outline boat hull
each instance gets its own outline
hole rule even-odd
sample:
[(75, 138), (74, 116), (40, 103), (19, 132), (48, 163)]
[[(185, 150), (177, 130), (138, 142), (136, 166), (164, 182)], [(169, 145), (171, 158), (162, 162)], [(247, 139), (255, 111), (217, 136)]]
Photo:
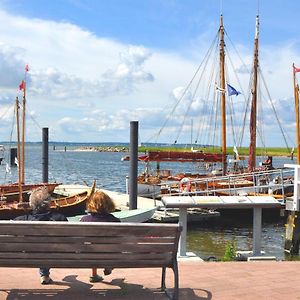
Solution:
[[(12, 183), (14, 184), (1, 185), (0, 188), (0, 196), (2, 197), (8, 202), (18, 201), (19, 199), (19, 187), (18, 183)], [(23, 184), (22, 187), (22, 197), (23, 201), (28, 201), (29, 199), (30, 191), (39, 187), (43, 186), (47, 186), (49, 194), (53, 193), (54, 189), (61, 183), (40, 183), (38, 184)]]
[[(149, 209), (141, 209), (127, 210), (115, 212), (111, 213), (116, 217), (119, 218), (121, 222), (127, 222), (142, 223), (147, 221), (151, 219), (153, 215), (156, 210), (156, 208), (151, 208)], [(84, 215), (79, 215), (71, 217), (68, 218), (68, 221), (74, 222), (78, 222), (85, 215), (83, 214)]]
[(138, 196), (149, 198), (153, 198), (154, 199), (160, 196), (161, 196), (161, 189), (160, 185), (149, 184), (145, 183), (138, 183)]
[[(85, 191), (74, 195), (68, 196), (60, 197), (56, 194), (56, 198), (51, 199), (50, 205), (50, 209), (56, 212), (61, 213), (67, 217), (75, 216), (79, 214), (84, 214), (86, 206), (86, 202), (90, 196), (91, 192), (89, 189)], [(15, 201), (11, 202), (2, 201), (0, 204), (0, 219), (5, 220), (10, 220), (22, 215), (32, 213), (27, 201), (21, 204)]]

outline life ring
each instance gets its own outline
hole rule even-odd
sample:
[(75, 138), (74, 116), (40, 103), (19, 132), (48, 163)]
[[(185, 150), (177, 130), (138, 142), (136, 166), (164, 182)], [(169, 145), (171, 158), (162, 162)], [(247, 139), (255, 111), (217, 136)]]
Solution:
[(191, 182), (189, 178), (185, 177), (181, 179), (180, 182), (179, 188), (180, 192), (191, 192)]

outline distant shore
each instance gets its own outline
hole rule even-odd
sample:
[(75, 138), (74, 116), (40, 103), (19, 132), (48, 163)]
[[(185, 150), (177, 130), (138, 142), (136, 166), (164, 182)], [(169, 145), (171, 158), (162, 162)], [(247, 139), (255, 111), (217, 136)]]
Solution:
[(129, 152), (129, 148), (128, 147), (120, 146), (83, 146), (78, 148), (77, 147), (74, 151), (92, 152)]
[[(81, 146), (74, 149), (73, 151), (94, 152), (129, 152), (129, 146), (115, 146), (111, 145), (107, 146), (93, 146), (89, 145), (87, 146)], [(296, 155), (296, 151), (295, 153), (288, 152), (286, 148), (277, 148), (273, 147), (275, 148), (271, 148), (263, 149), (257, 148), (257, 156), (268, 156), (266, 155), (275, 156), (280, 156), (291, 157), (292, 155)], [(185, 148), (167, 147), (150, 147), (140, 146), (137, 151), (145, 153), (148, 151), (191, 151)], [(215, 153), (217, 148), (209, 147), (199, 148), (199, 149), (206, 153)], [(243, 156), (248, 156), (249, 148), (243, 147), (239, 149), (239, 154)], [(233, 147), (227, 147), (227, 155), (234, 155)]]

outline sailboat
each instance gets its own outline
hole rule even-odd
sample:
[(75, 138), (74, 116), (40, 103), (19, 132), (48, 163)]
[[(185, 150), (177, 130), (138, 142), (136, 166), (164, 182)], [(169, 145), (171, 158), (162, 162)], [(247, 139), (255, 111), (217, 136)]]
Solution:
[[(299, 211), (293, 209), (296, 208), (288, 208), (288, 204), (287, 206), (288, 214), (286, 226), (285, 240), (284, 251), (292, 255), (299, 254), (299, 227), (300, 223), (299, 218)], [(296, 73), (300, 72), (300, 68), (296, 67), (294, 62), (292, 66), (293, 78), (293, 85), (295, 105), (296, 134), (297, 156), (297, 164), (300, 165), (300, 128), (299, 95), (299, 85), (296, 77)]]
[[(233, 87), (230, 83), (227, 69), (225, 66), (225, 50), (226, 50), (224, 37), (225, 33), (223, 22), (223, 15), (220, 16), (220, 24), (217, 37), (214, 42), (218, 47), (218, 55), (215, 55), (214, 61), (218, 61), (218, 75), (215, 70), (210, 72), (209, 79), (216, 78), (213, 90), (211, 82), (206, 96), (212, 94), (214, 102), (214, 106), (211, 111), (211, 116), (216, 116), (215, 124), (209, 119), (215, 129), (218, 127), (220, 134), (221, 145), (213, 151), (206, 152), (206, 148), (202, 147), (197, 151), (154, 151), (148, 151), (144, 160), (146, 164), (145, 172), (138, 177), (138, 186), (142, 189), (148, 186), (148, 193), (156, 193), (172, 193), (176, 194), (184, 192), (194, 193), (203, 192), (209, 192), (222, 189), (224, 193), (228, 193), (237, 192), (238, 188), (251, 187), (257, 184), (260, 180), (264, 179), (264, 192), (268, 191), (268, 182), (278, 175), (274, 175), (272, 164), (267, 162), (263, 163), (259, 166), (256, 165), (257, 133), (257, 114), (259, 55), (259, 16), (256, 17), (256, 26), (254, 44), (254, 56), (251, 82), (251, 96), (245, 106), (245, 116), (242, 118), (234, 118), (243, 120), (240, 125), (241, 130), (245, 128), (246, 116), (250, 106), (250, 137), (248, 166), (238, 165), (247, 159), (241, 157), (238, 152), (238, 146), (241, 145), (244, 133), (241, 131), (239, 140), (233, 135), (232, 140), (234, 143), (233, 152), (234, 156), (232, 169), (229, 169), (228, 151), (227, 147), (228, 133), (227, 123), (233, 119), (233, 105), (227, 103), (231, 96), (243, 94)], [(159, 162), (189, 162), (202, 164), (202, 172), (198, 172), (194, 174), (184, 172), (174, 175), (168, 170), (161, 170)], [(203, 134), (209, 135), (215, 138), (215, 131), (208, 127), (203, 127)], [(156, 170), (150, 174), (149, 162), (156, 161), (157, 165)], [(211, 46), (209, 51), (201, 65), (208, 66), (208, 54), (214, 53)], [(200, 79), (196, 83), (197, 89), (199, 86), (199, 81), (205, 76), (204, 71), (199, 75)], [(189, 83), (183, 94), (187, 92), (191, 84)], [(175, 106), (183, 99), (183, 95), (178, 101)], [(193, 99), (197, 92), (192, 92)], [(219, 125), (216, 125), (216, 121), (220, 121)], [(200, 123), (205, 123), (203, 118)], [(186, 112), (183, 118), (186, 118), (187, 114)], [(166, 120), (162, 128), (166, 126)], [(154, 191), (153, 185), (157, 186)], [(176, 138), (174, 144), (178, 143)], [(197, 77), (194, 74), (193, 79)], [(190, 107), (188, 105), (187, 113)], [(230, 118), (226, 118), (229, 114)], [(235, 131), (231, 128), (231, 132)]]
[[(56, 182), (50, 183), (46, 182), (30, 184), (25, 183), (25, 123), (26, 101), (26, 75), (28, 71), (28, 65), (25, 66), (25, 75), (19, 87), (22, 92), (23, 90), (22, 105), (19, 100), (16, 96), (15, 106), (16, 120), (17, 146), (17, 155), (16, 162), (18, 170), (18, 183), (0, 185), (0, 219), (10, 219), (23, 214), (29, 213), (31, 209), (28, 204), (29, 195), (32, 190), (42, 186), (47, 186), (48, 192), (52, 197), (50, 205), (51, 209), (58, 211), (68, 216), (84, 213), (86, 202), (95, 189), (95, 181), (91, 188), (87, 187), (86, 189), (76, 193), (70, 193), (67, 195), (60, 195), (55, 189), (61, 184)], [(20, 128), (20, 115), (19, 111), (21, 106), (22, 106), (22, 122), (21, 131)]]
[[(16, 123), (17, 141), (17, 156), (15, 160), (18, 170), (18, 182), (10, 184), (4, 184), (0, 185), (0, 196), (2, 201), (9, 202), (15, 201), (17, 200), (20, 204), (28, 200), (28, 192), (35, 188), (42, 186), (47, 186), (49, 193), (52, 193), (59, 184), (55, 182), (53, 183), (44, 183), (26, 184), (25, 181), (25, 134), (26, 106), (26, 78), (29, 68), (26, 64), (24, 78), (19, 86), (20, 91), (22, 91), (22, 104), (16, 96), (15, 106)], [(21, 123), (20, 120), (20, 108), (22, 105), (22, 110)], [(20, 128), (20, 122), (21, 124), (21, 131)]]

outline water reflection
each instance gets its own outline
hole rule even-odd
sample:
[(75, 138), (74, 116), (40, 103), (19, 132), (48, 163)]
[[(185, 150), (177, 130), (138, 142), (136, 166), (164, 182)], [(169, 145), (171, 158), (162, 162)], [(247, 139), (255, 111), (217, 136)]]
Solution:
[[(252, 234), (253, 232), (252, 223), (247, 220), (243, 223), (239, 222), (233, 222), (231, 223), (221, 218), (215, 221), (202, 224), (193, 224), (188, 226), (187, 246), (188, 250), (195, 253), (204, 259), (213, 256), (218, 259), (222, 259), (225, 252), (226, 244), (230, 241), (234, 241), (237, 246), (237, 250), (242, 251), (252, 251)], [(283, 218), (275, 222), (264, 222), (262, 226), (262, 235), (261, 246), (266, 255), (270, 256), (274, 256), (279, 260), (299, 260), (299, 256), (292, 257), (284, 252), (285, 228), (285, 219)]]

